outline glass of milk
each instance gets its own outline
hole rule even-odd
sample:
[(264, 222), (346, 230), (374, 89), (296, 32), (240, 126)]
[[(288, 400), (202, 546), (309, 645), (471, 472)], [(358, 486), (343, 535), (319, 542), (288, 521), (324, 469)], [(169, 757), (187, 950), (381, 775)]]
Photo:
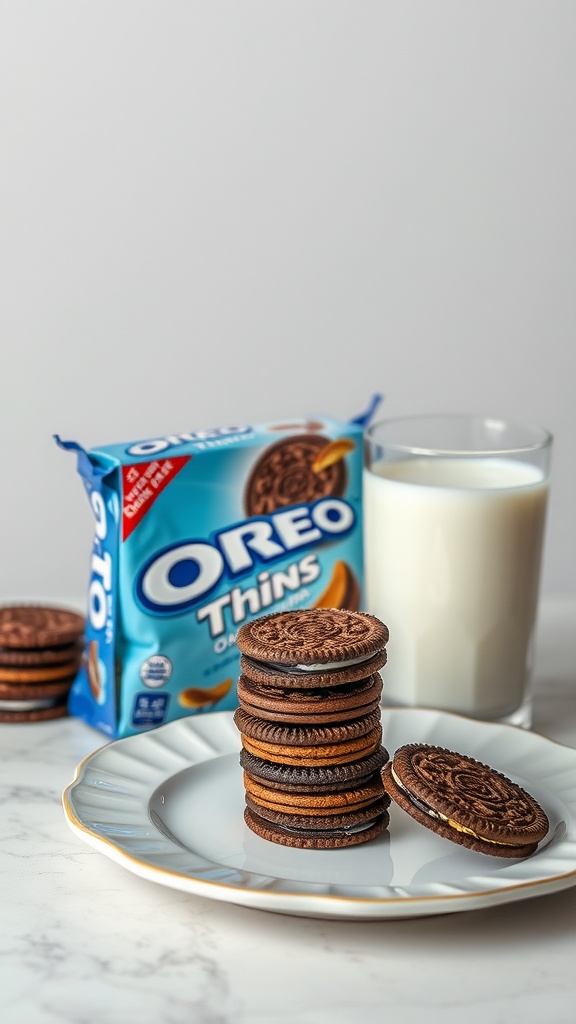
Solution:
[(469, 416), (430, 415), (392, 419), (370, 426), (365, 436), (364, 517), (366, 608), (389, 626), (388, 663), (384, 671), (384, 701), (385, 705), (432, 707), (486, 720), (503, 721), (527, 728), (531, 727), (531, 667), (549, 479), (552, 437), (545, 429), (512, 421)]

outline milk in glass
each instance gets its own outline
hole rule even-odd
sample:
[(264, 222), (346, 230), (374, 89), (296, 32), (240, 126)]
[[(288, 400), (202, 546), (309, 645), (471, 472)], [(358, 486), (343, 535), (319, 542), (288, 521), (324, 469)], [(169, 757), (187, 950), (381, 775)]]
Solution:
[(436, 456), (377, 463), (364, 472), (364, 518), (366, 566), (366, 608), (389, 625), (388, 663), (384, 672), (385, 704), (426, 706), (456, 711), (481, 718), (502, 718), (521, 706), (526, 689), (536, 611), (548, 485), (540, 468), (509, 458), (457, 457)]

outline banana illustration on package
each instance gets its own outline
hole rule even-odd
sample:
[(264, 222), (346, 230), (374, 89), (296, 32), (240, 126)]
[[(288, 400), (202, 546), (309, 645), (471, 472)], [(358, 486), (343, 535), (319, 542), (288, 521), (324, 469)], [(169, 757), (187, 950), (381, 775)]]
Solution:
[(355, 449), (355, 444), (351, 439), (345, 438), (340, 438), (329, 443), (319, 452), (312, 464), (312, 471), (317, 474), (339, 461)]
[(360, 587), (356, 577), (346, 562), (340, 560), (335, 562), (331, 578), (325, 590), (313, 604), (313, 608), (337, 608), (355, 611), (359, 610), (360, 600)]
[(233, 684), (233, 678), (228, 678), (210, 688), (188, 687), (179, 694), (178, 700), (182, 707), (189, 709), (206, 709), (212, 707), (226, 696), (230, 690)]

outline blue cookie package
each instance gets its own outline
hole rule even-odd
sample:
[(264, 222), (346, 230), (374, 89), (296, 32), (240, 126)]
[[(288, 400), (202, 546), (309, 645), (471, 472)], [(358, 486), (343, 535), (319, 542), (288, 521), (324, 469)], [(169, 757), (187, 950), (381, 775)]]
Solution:
[(348, 423), (326, 418), (217, 428), (86, 450), (74, 442), (55, 438), (60, 446), (77, 454), (77, 468), (87, 491), (94, 518), (94, 540), (90, 563), (85, 656), (69, 697), (69, 712), (114, 738), (135, 734), (188, 715), (235, 708), (240, 655), (234, 637), (243, 622), (268, 613), (303, 607), (341, 607), (356, 610), (362, 606), (363, 560), (362, 537), (362, 441), (364, 426), (374, 410), (374, 401), (368, 413)]

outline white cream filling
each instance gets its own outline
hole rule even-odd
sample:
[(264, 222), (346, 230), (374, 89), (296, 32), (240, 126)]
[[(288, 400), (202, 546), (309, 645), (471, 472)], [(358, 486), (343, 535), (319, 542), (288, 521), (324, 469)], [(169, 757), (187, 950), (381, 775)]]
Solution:
[(23, 712), (37, 710), (42, 710), (54, 706), (55, 702), (53, 699), (40, 699), (18, 700), (0, 700), (0, 710)]
[(304, 673), (309, 672), (331, 671), (335, 669), (344, 668), (369, 661), (375, 656), (371, 654), (355, 658), (334, 662), (328, 662), (321, 664), (316, 663), (307, 665), (302, 664), (286, 665), (270, 662), (265, 662), (265, 664), (269, 664), (274, 668), (280, 671), (296, 671)]
[(394, 781), (400, 790), (402, 790), (414, 805), (429, 816), (441, 820), (448, 821), (446, 817), (435, 811), (427, 805), (417, 799), (404, 785), (395, 773), (393, 765), (391, 765), (391, 773)]
[(371, 828), (375, 825), (378, 820), (378, 816), (369, 821), (352, 825), (337, 827), (333, 829), (314, 829), (311, 827), (308, 829), (302, 828), (298, 828), (291, 826), (277, 826), (284, 831), (296, 834), (300, 834), (304, 832), (315, 832), (319, 836), (325, 836), (336, 835), (340, 833), (350, 834), (354, 834), (362, 832)]

